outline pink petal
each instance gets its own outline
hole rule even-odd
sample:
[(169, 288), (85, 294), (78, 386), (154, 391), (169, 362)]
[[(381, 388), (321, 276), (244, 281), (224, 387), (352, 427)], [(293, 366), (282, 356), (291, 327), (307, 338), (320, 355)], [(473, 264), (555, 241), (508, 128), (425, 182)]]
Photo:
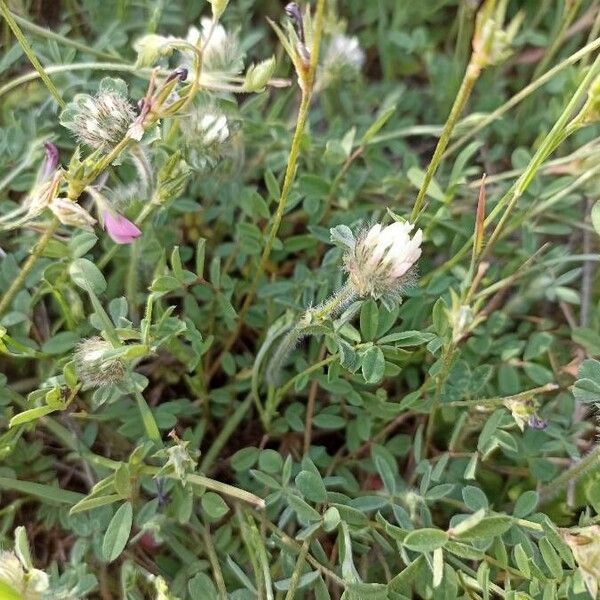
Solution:
[(113, 241), (118, 244), (130, 244), (141, 235), (140, 229), (133, 223), (123, 216), (118, 213), (113, 213), (109, 211), (105, 211), (103, 215), (104, 219), (104, 225), (107, 232)]

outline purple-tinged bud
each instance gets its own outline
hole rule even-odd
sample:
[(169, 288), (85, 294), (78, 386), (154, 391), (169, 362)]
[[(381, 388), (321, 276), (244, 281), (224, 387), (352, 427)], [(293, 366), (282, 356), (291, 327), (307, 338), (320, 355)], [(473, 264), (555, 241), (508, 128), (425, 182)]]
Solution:
[(546, 429), (547, 425), (547, 421), (541, 418), (535, 414), (534, 414), (529, 417), (528, 422), (528, 426), (533, 429), (541, 430)]
[(179, 67), (170, 73), (166, 80), (166, 83), (170, 82), (176, 79), (182, 82), (186, 80), (188, 76), (188, 69), (184, 67)]
[(43, 182), (45, 180), (55, 171), (59, 164), (59, 152), (57, 147), (51, 142), (45, 142), (44, 145), (46, 157), (42, 167), (42, 170), (40, 175)]
[(300, 8), (298, 4), (294, 2), (291, 2), (285, 6), (285, 12), (295, 25), (296, 31), (299, 38), (304, 44), (305, 41), (304, 26), (303, 19)]

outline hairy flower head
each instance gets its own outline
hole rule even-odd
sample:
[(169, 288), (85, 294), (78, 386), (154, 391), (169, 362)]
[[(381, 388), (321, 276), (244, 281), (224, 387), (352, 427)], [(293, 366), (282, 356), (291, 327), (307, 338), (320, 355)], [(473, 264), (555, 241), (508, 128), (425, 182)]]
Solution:
[(207, 75), (210, 80), (211, 76), (226, 75), (238, 75), (244, 68), (243, 62), (244, 54), (240, 47), (237, 35), (229, 32), (220, 24), (214, 24), (211, 18), (202, 18), (201, 23), (201, 30), (195, 27), (188, 29), (187, 42), (196, 45), (200, 44), (203, 49), (202, 65), (203, 71), (203, 78)]
[(187, 126), (184, 132), (184, 139), (186, 151), (186, 159), (193, 168), (197, 169), (214, 168), (224, 152), (224, 147), (230, 139), (230, 131), (228, 117), (217, 107), (209, 104), (198, 108), (190, 116), (187, 121)]
[(419, 228), (411, 238), (410, 233), (415, 225), (408, 222), (396, 222), (385, 227), (378, 223), (372, 226), (346, 253), (344, 257), (344, 264), (353, 285), (360, 296), (371, 296), (376, 299), (388, 296), (397, 296), (402, 290), (411, 269), (421, 255), (422, 232)]
[(98, 336), (83, 340), (78, 346), (74, 355), (76, 369), (80, 380), (85, 384), (91, 387), (96, 387), (104, 384), (115, 383), (123, 379), (125, 373), (125, 369), (122, 361), (112, 355), (113, 351), (112, 345)]
[(94, 149), (99, 149), (105, 152), (110, 150), (125, 137), (135, 117), (134, 110), (127, 97), (127, 87), (123, 81), (109, 78), (104, 78), (101, 83), (97, 95), (79, 94), (70, 102), (61, 114), (60, 120), (63, 125), (72, 131), (79, 141)]
[(332, 83), (337, 81), (341, 81), (355, 78), (362, 68), (365, 60), (365, 55), (356, 37), (352, 37), (341, 34), (337, 34), (332, 37), (326, 46), (322, 63), (319, 69), (318, 74), (317, 87), (321, 89), (326, 87)]

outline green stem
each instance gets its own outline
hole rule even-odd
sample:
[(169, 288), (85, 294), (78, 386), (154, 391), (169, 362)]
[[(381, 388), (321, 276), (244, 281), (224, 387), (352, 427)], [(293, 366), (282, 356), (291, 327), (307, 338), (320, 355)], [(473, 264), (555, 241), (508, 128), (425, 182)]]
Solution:
[[(242, 489), (217, 481), (196, 473), (186, 474), (186, 479), (192, 484), (207, 488), (218, 493), (226, 495), (253, 505), (261, 509), (265, 509), (265, 501), (257, 496)], [(150, 474), (150, 470), (154, 474), (158, 474), (160, 468), (150, 467), (144, 467), (144, 472)], [(160, 474), (163, 476), (177, 479), (176, 474)]]
[[(151, 69), (137, 68), (135, 64), (125, 64), (113, 62), (83, 62), (81, 63), (73, 63), (61, 65), (50, 65), (44, 69), (47, 74), (51, 74), (84, 70), (101, 70), (117, 72), (127, 72), (136, 75), (141, 78), (148, 79), (151, 73)], [(19, 76), (0, 87), (0, 97), (13, 89), (21, 85), (39, 78), (41, 76), (36, 70)]]
[[(344, 590), (347, 583), (334, 572), (323, 565), (309, 553), (306, 554), (306, 559), (311, 565), (317, 569), (326, 577)], [(278, 537), (282, 543), (294, 551), (299, 553), (301, 549), (300, 545), (293, 539), (269, 520), (265, 518), (264, 523), (265, 527)]]
[[(584, 95), (600, 69), (600, 54), (596, 59), (575, 91), (551, 130), (546, 136), (524, 171), (518, 179), (498, 202), (485, 221), (486, 230), (501, 212), (505, 211), (499, 224), (494, 231), (480, 258), (481, 261), (490, 254), (494, 242), (498, 239), (504, 224), (520, 198), (538, 172), (542, 164), (565, 138), (565, 134), (569, 120), (577, 107), (579, 106)], [(464, 256), (471, 250), (473, 242), (472, 235), (459, 250), (442, 265), (420, 280), (421, 285), (426, 285), (435, 276), (448, 271), (461, 261)]]
[(18, 275), (13, 281), (0, 301), (0, 316), (3, 315), (10, 306), (15, 296), (24, 284), (27, 277), (33, 268), (37, 260), (43, 253), (46, 247), (59, 227), (60, 223), (58, 219), (54, 218), (42, 236), (35, 245), (31, 254), (23, 265)]
[(223, 576), (215, 549), (210, 531), (209, 526), (205, 524), (202, 530), (202, 536), (206, 549), (208, 558), (212, 568), (213, 574), (219, 593), (220, 600), (227, 600), (228, 595)]
[(24, 18), (11, 12), (11, 14), (14, 19), (22, 28), (47, 39), (53, 40), (81, 51), (98, 57), (110, 60), (121, 60), (118, 56), (109, 54), (98, 50), (42, 27), (30, 22)]
[(600, 445), (596, 445), (593, 450), (570, 468), (545, 486), (540, 491), (540, 503), (547, 502), (565, 490), (570, 483), (576, 481), (593, 468), (600, 468)]
[(285, 600), (294, 600), (301, 573), (307, 556), (310, 544), (310, 536), (304, 540), (295, 565), (290, 581), (288, 591), (285, 597)]
[(429, 164), (422, 184), (418, 194), (410, 216), (410, 221), (414, 222), (417, 218), (420, 212), (427, 192), (430, 184), (442, 160), (443, 155), (459, 117), (463, 110), (466, 103), (470, 96), (481, 71), (480, 67), (476, 64), (472, 56), (471, 60), (465, 72), (461, 85), (443, 129), (435, 149), (434, 154)]
[(200, 466), (201, 472), (209, 472), (217, 456), (237, 428), (252, 405), (252, 396), (250, 393), (238, 406), (234, 412), (229, 418), (225, 420), (223, 427), (204, 456)]
[(454, 343), (449, 343), (451, 344), (443, 349), (442, 363), (442, 367), (436, 378), (436, 385), (434, 397), (432, 403), (430, 414), (428, 415), (427, 424), (425, 435), (425, 451), (427, 453), (432, 441), (436, 417), (441, 397), (441, 393), (443, 388), (444, 383), (449, 373), (452, 363), (452, 355), (455, 348)]
[(581, 4), (581, 0), (575, 0), (564, 4), (566, 14), (561, 15), (559, 28), (550, 45), (545, 53), (543, 58), (537, 65), (533, 75), (534, 79), (544, 72), (550, 62), (558, 51), (570, 26), (578, 11)]
[(0, 13), (6, 21), (24, 52), (46, 86), (61, 108), (65, 107), (65, 103), (61, 95), (37, 58), (31, 46), (23, 34), (20, 28), (9, 9), (4, 0), (0, 0)]
[(291, 189), (296, 173), (302, 138), (308, 116), (319, 52), (321, 35), (324, 20), (323, 16), (325, 0), (318, 0), (314, 26), (313, 41), (311, 49), (311, 60), (309, 69), (305, 76), (304, 83), (301, 87), (301, 100), (294, 133), (292, 141), (280, 197), (264, 249), (243, 303), (238, 313), (237, 325), (231, 335), (226, 341), (220, 355), (215, 361), (208, 374), (208, 379), (212, 378), (219, 367), (221, 358), (234, 344), (241, 330), (245, 315), (253, 302), (258, 285), (266, 269), (271, 253), (273, 245), (281, 224)]
[(264, 273), (269, 260), (274, 242), (282, 222), (292, 184), (295, 178), (297, 162), (299, 155), (302, 136), (307, 118), (310, 104), (310, 93), (303, 91), (295, 130), (292, 142), (281, 193), (273, 220), (262, 255), (239, 314), (240, 322), (253, 301), (258, 284)]
[(600, 37), (591, 42), (526, 86), (513, 96), (505, 103), (487, 115), (476, 124), (465, 134), (449, 147), (444, 154), (444, 158), (455, 152), (484, 128), (501, 117), (512, 108), (517, 105), (532, 93), (544, 85), (567, 67), (590, 55), (592, 52), (600, 47)]

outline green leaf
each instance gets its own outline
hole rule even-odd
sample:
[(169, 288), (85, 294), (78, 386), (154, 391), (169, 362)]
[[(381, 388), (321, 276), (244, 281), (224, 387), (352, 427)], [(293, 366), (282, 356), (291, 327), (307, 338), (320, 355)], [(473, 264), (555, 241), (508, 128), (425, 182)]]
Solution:
[(73, 261), (69, 267), (69, 273), (74, 283), (79, 287), (86, 291), (90, 288), (95, 294), (99, 294), (105, 291), (107, 284), (105, 279), (100, 270), (90, 261), (86, 259), (80, 258)]
[(468, 527), (460, 527), (454, 528), (455, 537), (461, 540), (489, 539), (503, 534), (511, 527), (512, 523), (511, 517), (498, 515), (500, 516), (491, 516), (483, 518), (473, 525)]
[[(311, 571), (300, 576), (297, 585), (295, 589), (299, 590), (306, 587), (314, 582), (319, 576), (319, 571)], [(279, 591), (286, 591), (290, 588), (291, 578), (287, 578), (285, 579), (273, 582), (274, 587)]]
[(124, 502), (115, 513), (109, 524), (103, 539), (102, 548), (102, 553), (103, 557), (106, 562), (111, 562), (117, 558), (122, 552), (126, 545), (130, 535), (133, 517), (133, 510), (130, 502)]
[(546, 332), (537, 332), (532, 334), (527, 343), (523, 357), (525, 362), (538, 357), (547, 351), (553, 340), (553, 336)]
[(14, 534), (15, 542), (14, 550), (21, 563), (27, 571), (31, 570), (33, 568), (33, 564), (29, 547), (26, 530), (24, 526), (18, 526), (15, 530)]
[(546, 536), (539, 540), (539, 548), (545, 563), (547, 566), (551, 574), (555, 579), (560, 580), (563, 574), (563, 570), (561, 564), (561, 559)]
[(61, 489), (59, 487), (3, 477), (0, 477), (0, 488), (16, 491), (39, 498), (53, 504), (74, 504), (83, 498), (82, 494)]
[(327, 499), (327, 492), (322, 479), (318, 474), (312, 471), (303, 470), (298, 473), (295, 479), (296, 486), (306, 499), (315, 502), (325, 502)]
[(201, 499), (202, 510), (213, 520), (217, 520), (221, 518), (229, 512), (229, 507), (221, 497), (221, 496), (213, 492), (206, 492)]
[[(409, 180), (414, 186), (417, 189), (421, 189), (425, 179), (425, 172), (417, 167), (412, 167), (407, 171), (407, 176)], [(433, 179), (432, 179), (425, 193), (430, 197), (441, 202), (445, 202), (445, 195), (438, 183)]]
[(526, 578), (529, 578), (531, 572), (529, 564), (529, 559), (526, 553), (521, 544), (517, 544), (514, 548), (514, 557), (515, 563), (520, 571), (521, 571)]
[(41, 406), (24, 411), (12, 417), (9, 423), (9, 428), (11, 428), (31, 421), (36, 420), (44, 416), (57, 410), (57, 408), (52, 406)]
[(595, 356), (600, 355), (600, 335), (592, 329), (580, 327), (576, 327), (572, 329), (571, 334), (573, 341), (583, 347), (589, 355)]
[(379, 317), (378, 307), (374, 300), (370, 299), (362, 304), (360, 315), (360, 330), (362, 335), (363, 341), (371, 341), (375, 338), (378, 329)]
[(371, 384), (378, 383), (383, 377), (385, 369), (385, 359), (381, 349), (373, 346), (369, 348), (362, 354), (361, 371), (366, 382)]
[(57, 334), (48, 339), (42, 346), (41, 351), (47, 354), (53, 354), (57, 355), (62, 354), (72, 349), (80, 339), (80, 337), (76, 332), (66, 331)]
[(114, 473), (114, 487), (116, 491), (121, 497), (126, 498), (130, 496), (131, 492), (131, 485), (129, 467), (126, 463), (121, 463)]
[(396, 110), (396, 105), (394, 104), (385, 109), (369, 127), (362, 137), (361, 141), (361, 145), (367, 145), (383, 127), (394, 113)]
[(445, 545), (449, 538), (448, 533), (440, 529), (428, 528), (424, 528), (416, 531), (412, 531), (404, 538), (403, 545), (412, 550), (420, 552), (430, 552)]
[(405, 347), (416, 346), (427, 343), (436, 337), (435, 334), (417, 331), (403, 331), (401, 332), (392, 333), (383, 337), (378, 340), (379, 344), (387, 344), (394, 343), (395, 346), (400, 347)]
[(463, 500), (469, 509), (476, 511), (480, 509), (487, 509), (489, 505), (488, 500), (484, 492), (480, 489), (474, 486), (465, 486), (462, 491)]
[(76, 503), (71, 509), (69, 513), (71, 515), (114, 503), (122, 499), (121, 494), (107, 494), (109, 495), (95, 496), (89, 496)]
[(533, 512), (538, 504), (539, 496), (536, 491), (531, 490), (521, 494), (515, 503), (513, 515), (518, 518), (524, 518)]

